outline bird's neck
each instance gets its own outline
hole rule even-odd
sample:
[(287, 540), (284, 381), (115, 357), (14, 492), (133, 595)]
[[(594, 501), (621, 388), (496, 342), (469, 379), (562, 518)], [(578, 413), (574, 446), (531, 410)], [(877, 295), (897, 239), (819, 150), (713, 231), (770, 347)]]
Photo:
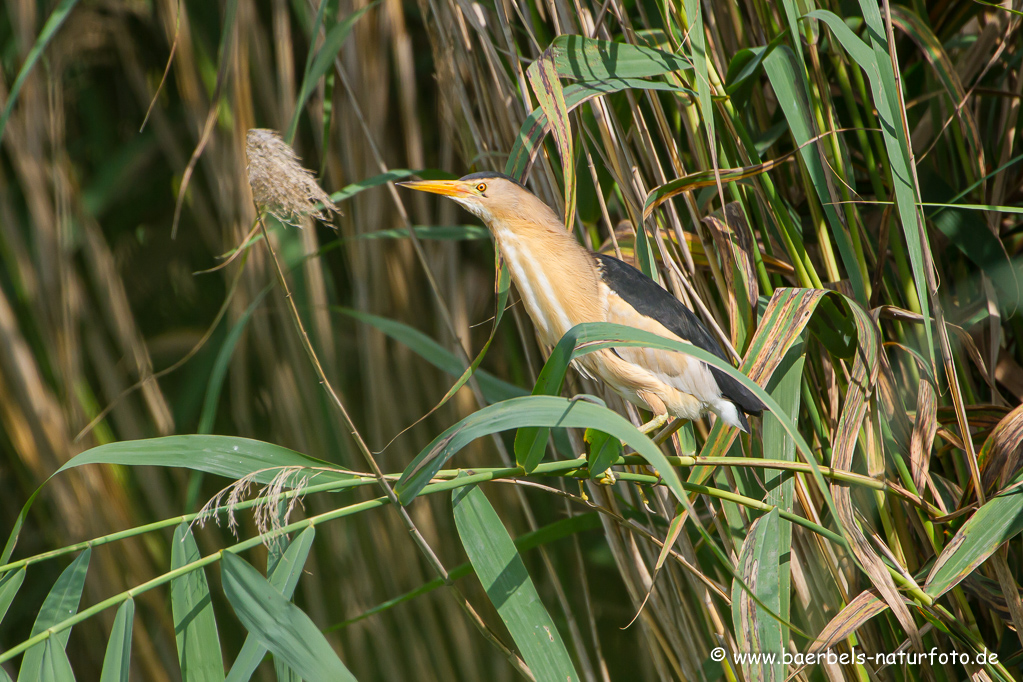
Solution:
[(597, 271), (593, 257), (571, 235), (547, 206), (538, 201), (543, 208), (529, 215), (491, 221), (490, 227), (501, 253), (508, 264), (512, 277), (527, 312), (531, 317), (543, 344), (553, 347), (569, 329), (577, 324), (602, 320), (606, 302), (601, 300)]

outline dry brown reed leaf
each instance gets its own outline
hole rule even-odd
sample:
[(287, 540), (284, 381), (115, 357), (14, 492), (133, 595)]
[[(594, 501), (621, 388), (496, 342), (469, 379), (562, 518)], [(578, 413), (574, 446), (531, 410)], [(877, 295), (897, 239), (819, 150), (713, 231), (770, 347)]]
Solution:
[(938, 426), (936, 418), (937, 404), (937, 397), (932, 384), (926, 379), (922, 379), (918, 390), (916, 420), (912, 430), (910, 450), (910, 461), (913, 480), (918, 490), (925, 490), (933, 444)]
[(1023, 405), (1019, 405), (1001, 420), (984, 443), (979, 454), (983, 470), (983, 484), (986, 490), (991, 490), (997, 481), (997, 489), (1003, 489), (1014, 477), (1021, 467), (1020, 463), (1023, 458)]
[(888, 606), (880, 596), (877, 588), (871, 588), (862, 592), (849, 602), (826, 626), (818, 635), (816, 640), (810, 645), (806, 652), (813, 654), (826, 650), (846, 638), (875, 616), (887, 610)]
[[(850, 548), (861, 565), (862, 569), (901, 625), (917, 651), (923, 651), (923, 643), (918, 629), (882, 559), (872, 546), (865, 532), (871, 533), (868, 525), (860, 527), (849, 487), (832, 485), (832, 492), (838, 515), (845, 529)], [(870, 344), (872, 352), (857, 353), (852, 373), (853, 380), (847, 393), (834, 443), (832, 465), (837, 469), (851, 471), (856, 443), (856, 436), (868, 412), (868, 393), (876, 384), (879, 371), (876, 352), (880, 340), (873, 334), (866, 334), (867, 327), (858, 325), (862, 348), (865, 341)]]
[[(721, 254), (722, 264), (721, 270), (727, 284), (726, 291), (726, 299), (730, 322), (731, 334), (730, 341), (733, 346), (739, 346), (739, 317), (743, 310), (746, 318), (741, 325), (748, 329), (755, 325), (755, 314), (759, 293), (759, 288), (752, 251), (755, 247), (740, 202), (731, 202), (724, 207), (723, 217), (721, 211), (703, 218), (702, 223), (708, 227), (718, 253)], [(746, 304), (740, 307), (736, 297), (740, 292), (746, 296)]]
[(267, 211), (285, 223), (301, 226), (302, 217), (311, 216), (329, 225), (330, 212), (340, 213), (339, 209), (317, 183), (313, 173), (301, 165), (300, 160), (290, 145), (285, 142), (276, 131), (269, 129), (250, 129), (246, 136), (247, 174), (254, 201), (259, 209)]

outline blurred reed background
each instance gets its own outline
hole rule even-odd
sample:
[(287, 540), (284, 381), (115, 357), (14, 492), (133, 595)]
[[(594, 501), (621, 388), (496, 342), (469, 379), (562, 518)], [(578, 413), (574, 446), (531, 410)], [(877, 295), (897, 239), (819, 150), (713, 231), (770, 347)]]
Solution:
[[(854, 362), (808, 334), (796, 346), (760, 349), (790, 372), (785, 396), (822, 463), (860, 439), (855, 471), (912, 488), (948, 515), (972, 503), (975, 464), (987, 484), (1006, 486), (1016, 472), (1023, 391), (1023, 322), (1018, 311), (1020, 166), (1016, 164), (1023, 79), (1018, 10), (980, 2), (884, 3), (880, 12), (897, 52), (903, 99), (893, 106), (906, 126), (917, 177), (900, 179), (870, 83), (822, 18), (796, 20), (813, 9), (832, 11), (865, 42), (875, 38), (856, 1), (703, 2), (701, 23), (690, 26), (697, 3), (553, 0), (331, 2), (318, 29), (316, 0), (177, 3), (171, 0), (6, 1), (0, 9), (0, 101), (5, 107), (16, 76), (42, 35), (43, 55), (21, 86), (0, 146), (0, 512), (7, 528), (39, 485), (74, 454), (114, 441), (197, 433), (236, 435), (272, 442), (361, 472), (366, 468), (318, 384), (290, 320), (264, 248), (252, 248), (222, 269), (204, 274), (244, 240), (256, 217), (246, 179), (245, 133), (256, 126), (287, 132), (304, 84), (311, 86), (298, 114), (294, 147), (330, 194), (343, 190), (334, 224), (271, 230), (314, 347), (384, 471), (399, 473), (434, 436), (487, 402), (475, 381), (384, 450), (394, 435), (430, 411), (455, 379), (423, 358), (429, 347), (407, 333), (404, 344), (348, 310), (398, 321), (430, 337), (461, 363), (485, 343), (494, 311), (493, 250), (456, 205), (365, 181), (395, 170), (504, 170), (523, 123), (539, 104), (526, 70), (558, 35), (581, 35), (692, 56), (694, 35), (708, 58), (702, 87), (698, 69), (609, 74), (606, 97), (591, 99), (573, 111), (575, 161), (566, 165), (549, 137), (528, 175), (528, 185), (547, 202), (563, 209), (566, 180), (577, 187), (576, 229), (586, 245), (652, 263), (669, 289), (722, 329), (741, 357), (755, 335), (754, 311), (780, 286), (836, 289), (879, 317), (883, 378), (870, 377), (868, 420), (845, 434), (837, 426), (856, 385)], [(745, 625), (674, 560), (653, 580), (660, 547), (606, 514), (597, 524), (523, 556), (584, 680), (760, 678), (777, 670), (723, 670), (706, 656), (719, 643), (742, 651)], [(295, 597), (358, 679), (508, 680), (518, 675), (442, 589), (355, 622), (346, 622), (435, 578), (394, 511), (382, 508), (322, 526)], [(181, 468), (89, 466), (62, 474), (46, 485), (25, 524), (14, 559), (195, 511), (229, 482)], [(923, 608), (907, 613), (930, 647), (976, 640), (1020, 663), (1019, 541), (944, 600), (971, 639)], [(780, 612), (814, 636), (859, 594), (888, 579), (864, 575), (861, 556), (784, 522), (791, 529), (791, 601)], [(866, 495), (856, 501), (873, 542), (861, 549), (922, 577), (964, 518), (935, 522), (909, 504)], [(167, 572), (171, 534), (164, 530), (95, 549), (83, 599), (87, 605)], [(137, 597), (131, 679), (180, 679), (166, 588)], [(544, 359), (521, 306), (512, 305), (482, 366), (528, 392)], [(484, 490), (513, 536), (590, 510), (547, 491), (495, 483)], [(668, 495), (621, 483), (614, 491), (590, 485), (589, 495), (662, 540), (675, 511)], [(65, 560), (35, 563), (0, 629), (5, 650), (25, 639)], [(408, 507), (416, 525), (448, 568), (466, 560), (446, 495), (430, 495)], [(872, 651), (892, 651), (910, 635), (905, 621), (870, 605), (852, 613), (846, 641)], [(114, 609), (72, 631), (67, 649), (78, 679), (98, 679)], [(757, 513), (700, 497), (701, 519), (733, 563)], [(681, 176), (778, 160), (801, 145), (804, 152), (717, 190), (712, 173), (642, 221), (653, 190)], [(964, 668), (823, 666), (798, 673), (812, 679), (963, 679)], [(988, 210), (927, 209), (923, 241), (916, 247), (893, 200), (902, 182), (927, 201), (983, 204)], [(732, 578), (691, 527), (678, 538), (677, 551), (727, 588)], [(510, 435), (475, 441), (451, 466), (497, 466), (513, 457)], [(306, 84), (307, 55), (320, 53), (331, 28), (362, 10), (322, 77)], [(219, 572), (207, 570), (228, 663), (245, 638), (218, 587)], [(804, 481), (786, 503), (818, 524), (834, 521), (818, 491)], [(711, 483), (760, 499), (769, 494), (748, 470), (720, 468)], [(358, 491), (308, 496), (295, 514), (311, 515), (373, 496)], [(948, 357), (918, 322), (938, 307), (954, 325)], [(458, 582), (499, 638), (508, 634), (474, 577)], [(235, 542), (225, 524), (195, 531), (203, 555)], [(705, 220), (723, 200), (736, 203), (748, 229)], [(641, 416), (595, 386), (573, 378), (565, 394), (597, 393), (639, 424)], [(422, 252), (408, 238), (366, 238), (372, 232), (422, 226)], [(758, 436), (732, 446), (732, 455), (774, 456)], [(707, 424), (683, 437), (689, 455), (709, 441)], [(804, 650), (809, 640), (788, 628), (783, 645)], [(556, 479), (544, 483), (580, 496), (576, 482)], [(715, 113), (716, 149), (707, 144), (710, 106)], [(649, 77), (660, 89), (611, 80)], [(275, 679), (273, 666), (264, 662), (254, 679)], [(50, 37), (50, 12), (67, 14)], [(113, 403), (94, 429), (78, 433)], [(243, 515), (242, 536), (256, 532)], [(627, 628), (652, 586), (641, 616)]]

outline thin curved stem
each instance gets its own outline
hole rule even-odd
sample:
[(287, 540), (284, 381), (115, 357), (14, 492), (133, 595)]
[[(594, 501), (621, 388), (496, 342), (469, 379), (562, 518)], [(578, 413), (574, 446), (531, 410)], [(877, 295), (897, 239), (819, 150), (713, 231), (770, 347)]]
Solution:
[(341, 417), (373, 475), (388, 500), (397, 510), (402, 521), (416, 545), (435, 571), (444, 581), (460, 606), (484, 637), (500, 650), (518, 672), (528, 678), (532, 678), (530, 671), (520, 657), (516, 654), (493, 633), (467, 599), (455, 585), (439, 558), (417, 528), (406, 510), (399, 502), (390, 484), (347, 411), (344, 404), (327, 377), (303, 324), (267, 229), (261, 214), (259, 220), (265, 243), (275, 268), (278, 280), (286, 299), (303, 347), (318, 378)]

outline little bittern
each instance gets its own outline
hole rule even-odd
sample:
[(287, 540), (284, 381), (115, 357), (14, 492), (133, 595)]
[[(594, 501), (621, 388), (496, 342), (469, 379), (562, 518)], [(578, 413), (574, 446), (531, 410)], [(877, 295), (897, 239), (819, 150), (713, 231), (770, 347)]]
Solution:
[[(403, 186), (450, 197), (485, 222), (510, 268), (512, 279), (544, 345), (554, 346), (571, 327), (584, 322), (610, 322), (645, 330), (673, 340), (685, 340), (726, 360), (725, 355), (703, 323), (682, 303), (634, 267), (609, 256), (590, 253), (575, 240), (553, 210), (514, 179), (499, 173), (481, 172), (455, 180), (403, 182)], [(579, 370), (601, 379), (625, 399), (658, 415), (661, 424), (668, 415), (693, 420), (712, 412), (729, 424), (749, 432), (746, 416), (759, 414), (766, 406), (746, 388), (725, 373), (683, 353), (635, 347), (624, 347), (597, 351), (580, 357), (576, 362)]]

